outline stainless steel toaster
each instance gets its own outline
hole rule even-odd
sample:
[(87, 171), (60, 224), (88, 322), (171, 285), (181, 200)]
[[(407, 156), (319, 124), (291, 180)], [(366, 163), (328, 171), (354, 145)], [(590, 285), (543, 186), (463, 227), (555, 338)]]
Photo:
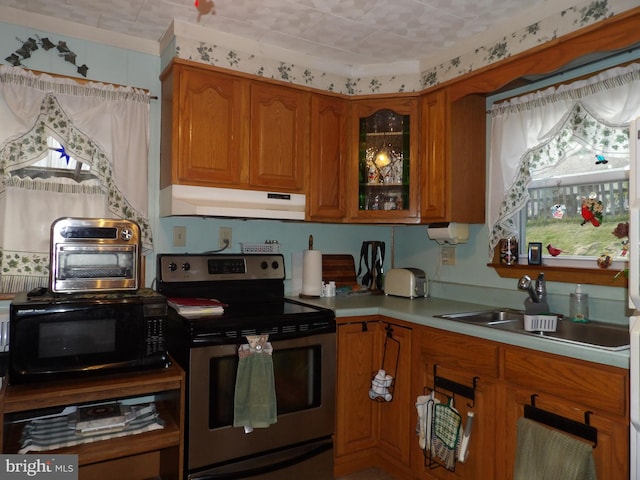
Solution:
[(428, 280), (423, 270), (415, 268), (399, 268), (390, 270), (385, 274), (384, 281), (384, 291), (386, 295), (390, 295), (410, 298), (423, 297), (428, 297)]

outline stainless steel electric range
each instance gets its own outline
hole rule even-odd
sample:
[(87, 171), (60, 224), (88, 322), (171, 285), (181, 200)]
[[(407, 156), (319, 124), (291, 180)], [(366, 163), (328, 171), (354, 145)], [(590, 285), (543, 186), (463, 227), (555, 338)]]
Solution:
[[(283, 255), (209, 254), (160, 254), (157, 267), (157, 291), (169, 298), (215, 298), (224, 304), (224, 314), (186, 318), (171, 307), (168, 315), (167, 342), (169, 353), (187, 372), (187, 399), (185, 479), (304, 479), (328, 480), (333, 478), (333, 436), (335, 420), (336, 326), (334, 312), (284, 297), (285, 265)], [(239, 427), (233, 427), (234, 398), (239, 346), (247, 343), (246, 336), (267, 334), (273, 347), (273, 365), (277, 407), (277, 422), (266, 428), (256, 428), (249, 434)]]

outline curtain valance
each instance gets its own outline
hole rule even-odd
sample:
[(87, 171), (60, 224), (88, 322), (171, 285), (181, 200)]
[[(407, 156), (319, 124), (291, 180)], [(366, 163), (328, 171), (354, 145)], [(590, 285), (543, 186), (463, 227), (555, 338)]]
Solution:
[[(144, 90), (92, 82), (79, 83), (72, 79), (55, 77), (45, 74), (38, 74), (15, 67), (0, 64), (0, 170), (2, 174), (0, 188), (0, 265), (1, 290), (6, 293), (46, 285), (48, 274), (49, 229), (55, 219), (66, 216), (126, 218), (136, 221), (141, 226), (143, 251), (148, 252), (152, 250), (152, 234), (148, 217), (148, 189), (149, 111), (150, 96)], [(14, 173), (33, 164), (48, 155), (48, 136), (63, 144), (65, 153), (90, 167), (92, 179), (74, 182), (66, 178), (25, 178)]]

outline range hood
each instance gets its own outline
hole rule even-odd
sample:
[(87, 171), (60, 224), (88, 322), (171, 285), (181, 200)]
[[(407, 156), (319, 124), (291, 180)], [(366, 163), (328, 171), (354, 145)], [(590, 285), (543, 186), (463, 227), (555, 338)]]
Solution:
[(172, 185), (160, 190), (160, 216), (203, 216), (274, 219), (305, 220), (306, 197), (304, 194), (296, 194), (197, 186), (183, 185)]

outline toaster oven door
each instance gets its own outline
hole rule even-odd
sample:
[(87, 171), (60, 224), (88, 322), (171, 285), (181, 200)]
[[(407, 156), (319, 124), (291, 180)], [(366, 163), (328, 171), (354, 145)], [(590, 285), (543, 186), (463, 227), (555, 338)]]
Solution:
[(97, 243), (93, 244), (74, 245), (62, 244), (54, 245), (51, 268), (51, 291), (57, 293), (65, 293), (120, 290), (137, 290), (139, 286), (139, 258), (138, 245), (102, 245)]

